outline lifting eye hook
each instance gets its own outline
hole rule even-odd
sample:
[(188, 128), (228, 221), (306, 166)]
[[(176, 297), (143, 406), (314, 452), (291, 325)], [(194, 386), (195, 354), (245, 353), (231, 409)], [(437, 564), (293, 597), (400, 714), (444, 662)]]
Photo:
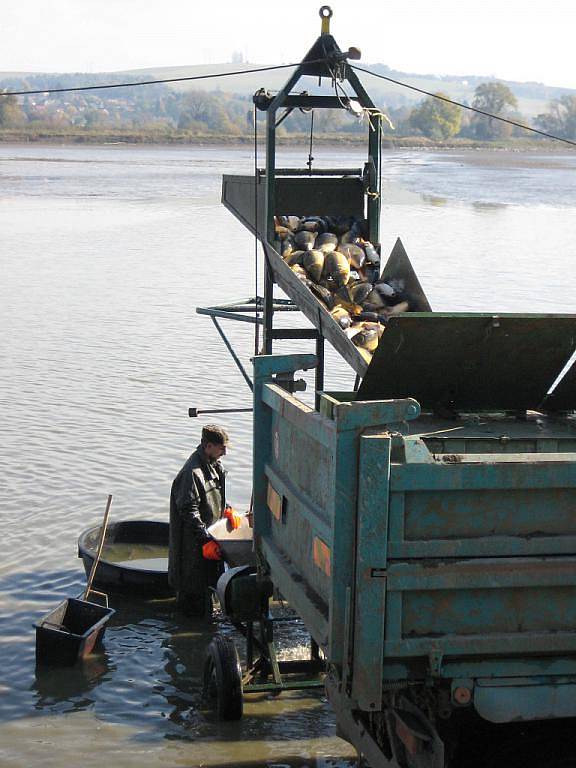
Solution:
[(319, 13), (322, 20), (321, 35), (326, 35), (330, 34), (330, 20), (333, 16), (333, 12), (330, 6), (325, 5), (320, 8)]

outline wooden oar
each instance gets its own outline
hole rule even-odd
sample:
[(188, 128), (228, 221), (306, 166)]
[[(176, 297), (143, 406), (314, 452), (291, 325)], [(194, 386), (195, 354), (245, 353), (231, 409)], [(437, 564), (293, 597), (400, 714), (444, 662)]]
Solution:
[(90, 592), (92, 591), (92, 585), (101, 555), (104, 543), (112, 499), (112, 495), (108, 495), (107, 503), (104, 516), (97, 553), (93, 563), (87, 584), (87, 586), (82, 599), (86, 601)]

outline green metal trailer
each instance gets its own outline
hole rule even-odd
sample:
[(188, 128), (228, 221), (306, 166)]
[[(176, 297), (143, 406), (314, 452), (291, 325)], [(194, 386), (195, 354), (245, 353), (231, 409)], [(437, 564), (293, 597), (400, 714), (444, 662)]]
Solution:
[(254, 416), (255, 535), (262, 576), (267, 575), (300, 615), (328, 659), (327, 689), (342, 732), (373, 765), (432, 766), (479, 764), (509, 765), (527, 745), (562, 751), (569, 744), (557, 741), (575, 725), (576, 707), (576, 419), (554, 415), (498, 413), (478, 410), (447, 419), (423, 410), (414, 398), (363, 400), (361, 393), (321, 393), (319, 411), (308, 407), (285, 389), (286, 374), (316, 365), (313, 355), (259, 357), (255, 359)]
[[(292, 670), (276, 661), (268, 609), (272, 586), (281, 593), (303, 620), (313, 639), (310, 673), (325, 665), (327, 690), (341, 732), (374, 767), (435, 768), (466, 766), (565, 768), (576, 764), (573, 736), (576, 709), (576, 364), (561, 378), (576, 348), (576, 315), (433, 313), (400, 240), (382, 269), (384, 277), (399, 278), (409, 287), (414, 311), (391, 318), (369, 365), (327, 310), (282, 259), (274, 225), (274, 215), (362, 215), (373, 243), (377, 245), (380, 220), (380, 120), (369, 131), (367, 163), (360, 169), (277, 169), (275, 129), (292, 108), (335, 108), (334, 97), (293, 92), (302, 76), (347, 80), (361, 109), (375, 108), (347, 60), (356, 52), (342, 53), (326, 27), (329, 12), (324, 8), (322, 34), (279, 95), (255, 94), (256, 105), (267, 113), (267, 165), (253, 177), (223, 177), (223, 203), (261, 240), (265, 253), (265, 297), (198, 311), (213, 316), (263, 325), (263, 354), (254, 357), (254, 379), (243, 373), (253, 391), (254, 445), (253, 473), (256, 569), (229, 574), (220, 588), (222, 605), (248, 637), (248, 670), (242, 676), (234, 649), (213, 647), (208, 666), (208, 687), (241, 701), (242, 685), (272, 677), (275, 688), (290, 687), (282, 675)], [(324, 344), (327, 339), (357, 375), (355, 392), (324, 392)], [(315, 340), (315, 354), (273, 355), (273, 343), (286, 338)], [(296, 397), (299, 370), (315, 371), (315, 407)], [(311, 323), (311, 328), (274, 328), (275, 313), (301, 311)], [(274, 284), (283, 289), (289, 299), (274, 297)]]

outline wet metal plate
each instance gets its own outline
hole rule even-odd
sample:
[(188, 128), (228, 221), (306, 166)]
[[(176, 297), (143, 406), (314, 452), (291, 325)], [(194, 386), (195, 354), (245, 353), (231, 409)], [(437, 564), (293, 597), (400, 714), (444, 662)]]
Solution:
[(413, 397), (427, 410), (449, 409), (458, 410), (498, 410), (521, 411), (538, 408), (550, 388), (576, 347), (576, 315), (515, 315), (409, 313), (391, 318), (359, 390), (358, 400), (366, 400)]

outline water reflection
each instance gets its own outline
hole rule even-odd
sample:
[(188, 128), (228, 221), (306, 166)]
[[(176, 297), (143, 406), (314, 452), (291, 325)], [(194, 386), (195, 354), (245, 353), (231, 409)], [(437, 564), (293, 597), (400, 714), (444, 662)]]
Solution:
[(498, 211), (503, 209), (507, 207), (506, 203), (493, 202), (481, 201), (474, 201), (472, 204), (473, 209), (479, 212), (489, 212)]
[(48, 710), (52, 713), (66, 713), (77, 712), (88, 709), (94, 705), (96, 698), (88, 695), (97, 685), (102, 684), (115, 668), (107, 654), (103, 651), (91, 655), (73, 667), (59, 668), (36, 667), (35, 680), (31, 688), (36, 693), (36, 700), (34, 706), (36, 710)]
[[(194, 743), (194, 750), (201, 749), (205, 765), (288, 766), (352, 766), (356, 762), (343, 756), (352, 754), (349, 747), (335, 739), (331, 712), (322, 692), (290, 692), (279, 695), (257, 694), (246, 696), (244, 718), (239, 722), (223, 723), (216, 720), (212, 712), (206, 710), (202, 697), (203, 662), (208, 645), (215, 631), (233, 637), (243, 658), (244, 652), (243, 640), (219, 612), (207, 621), (188, 619), (177, 613), (174, 599), (148, 600), (112, 595), (111, 604), (116, 610), (107, 627), (104, 639), (104, 650), (72, 668), (60, 669), (38, 669), (30, 689), (34, 697), (33, 708), (38, 714), (51, 715), (90, 713), (99, 721), (114, 726), (131, 727), (130, 743), (148, 745), (155, 750), (161, 742), (187, 744)], [(278, 624), (278, 644), (281, 654), (303, 656), (307, 654), (309, 637), (302, 622)]]
[(422, 194), (421, 199), (425, 202), (434, 207), (443, 207), (449, 204), (448, 198), (432, 195), (426, 194)]
[[(117, 612), (107, 627), (103, 654), (79, 670), (34, 676), (34, 622), (64, 597), (80, 594), (85, 579), (76, 556), (76, 536), (89, 525), (99, 524), (105, 494), (114, 492), (114, 518), (167, 520), (170, 482), (197, 442), (198, 425), (187, 419), (187, 408), (245, 405), (248, 393), (209, 321), (196, 315), (193, 308), (254, 294), (253, 239), (220, 204), (221, 173), (252, 173), (253, 159), (248, 149), (139, 147), (3, 147), (3, 202), (0, 213), (4, 270), (0, 290), (3, 428), (0, 461), (0, 504), (6, 511), (0, 566), (0, 741), (13, 751), (15, 765), (45, 765), (47, 732), (56, 766), (98, 765), (106, 759), (119, 768), (155, 764), (264, 766), (351, 765), (351, 750), (335, 737), (334, 716), (321, 693), (247, 697), (244, 721), (238, 724), (218, 724), (201, 708), (202, 660), (213, 632), (233, 632), (219, 616), (204, 625), (180, 620), (170, 602), (137, 602), (113, 598)], [(522, 156), (394, 151), (384, 157), (382, 252), (388, 255), (400, 234), (429, 301), (437, 311), (572, 312), (576, 200), (573, 181), (574, 156)], [(251, 490), (251, 415), (222, 420), (235, 439), (227, 460), (234, 506), (248, 507)], [(365, 158), (359, 151), (318, 147), (318, 162), (325, 167), (355, 166)], [(334, 352), (327, 348), (329, 389), (350, 389), (355, 378)], [(252, 334), (240, 327), (229, 334), (246, 365), (253, 350)], [(305, 632), (296, 626), (280, 644), (306, 647)], [(282, 149), (279, 159), (286, 166), (299, 165), (296, 149)], [(312, 351), (284, 341), (275, 351)]]

